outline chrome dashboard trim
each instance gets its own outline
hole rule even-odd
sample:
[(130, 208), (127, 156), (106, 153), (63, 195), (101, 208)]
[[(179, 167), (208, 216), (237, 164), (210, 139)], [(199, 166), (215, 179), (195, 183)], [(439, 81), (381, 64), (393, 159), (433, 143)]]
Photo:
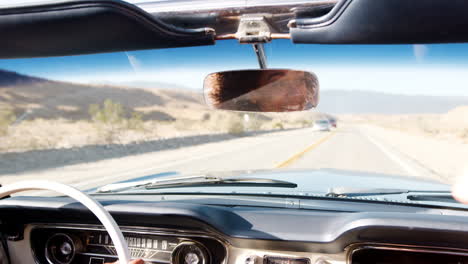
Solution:
[[(114, 257), (116, 256), (105, 254), (88, 253), (79, 253), (79, 255), (87, 256), (104, 257), (104, 258), (107, 257)], [(140, 258), (144, 261), (155, 261), (153, 260), (144, 258)], [(170, 262), (166, 262), (159, 260), (158, 261), (159, 263), (170, 264)]]
[[(161, 228), (144, 227), (136, 226), (120, 226), (123, 233), (129, 233), (151, 235), (159, 235), (170, 236), (174, 237), (181, 236), (189, 238), (206, 238), (214, 240), (218, 242), (222, 245), (224, 249), (226, 254), (224, 260), (219, 264), (227, 264), (229, 257), (229, 243), (222, 238), (216, 235), (212, 234), (207, 235), (205, 232), (197, 231), (188, 231), (179, 229)], [(104, 227), (99, 225), (81, 224), (72, 224), (60, 223), (56, 224), (42, 223), (32, 223), (28, 224), (31, 228), (30, 233), (35, 229), (43, 228), (52, 229), (68, 229), (94, 231), (107, 231)], [(33, 256), (36, 263), (40, 263), (37, 258), (33, 249)], [(30, 244), (31, 250), (33, 246)]]
[[(120, 226), (122, 232), (133, 232), (139, 234), (167, 235), (174, 236), (179, 235), (202, 237), (207, 238), (211, 238), (217, 240), (225, 245), (228, 243), (218, 236), (213, 234), (208, 235), (204, 232), (198, 231), (190, 231), (178, 229), (164, 228), (143, 227), (137, 226)], [(38, 223), (33, 223), (29, 224), (32, 228), (47, 228), (66, 229), (89, 230), (101, 231), (105, 231), (104, 227), (99, 225), (83, 224), (60, 224)]]
[(361, 250), (366, 249), (388, 250), (397, 251), (415, 252), (422, 253), (431, 253), (453, 255), (464, 256), (468, 256), (468, 250), (466, 249), (455, 248), (445, 247), (425, 246), (413, 245), (397, 244), (377, 243), (361, 243), (359, 244), (355, 244), (348, 246), (345, 250), (347, 253), (346, 259), (346, 263), (351, 264), (352, 262), (352, 258), (353, 254)]

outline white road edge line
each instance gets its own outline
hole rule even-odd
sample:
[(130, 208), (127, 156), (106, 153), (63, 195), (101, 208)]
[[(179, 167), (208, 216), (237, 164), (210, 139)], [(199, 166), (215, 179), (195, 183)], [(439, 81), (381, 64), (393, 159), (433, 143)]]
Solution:
[(393, 153), (390, 151), (379, 142), (372, 137), (366, 133), (362, 133), (368, 138), (368, 140), (376, 146), (389, 158), (396, 163), (407, 173), (408, 173), (408, 176), (421, 176), (417, 171), (405, 162), (397, 155)]

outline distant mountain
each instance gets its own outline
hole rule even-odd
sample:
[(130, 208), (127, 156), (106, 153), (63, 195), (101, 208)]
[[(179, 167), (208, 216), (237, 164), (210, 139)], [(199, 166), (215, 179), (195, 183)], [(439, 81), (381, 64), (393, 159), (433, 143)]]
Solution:
[(184, 86), (168, 83), (163, 82), (147, 81), (137, 81), (115, 82), (109, 81), (107, 82), (100, 82), (100, 84), (106, 85), (110, 85), (122, 87), (136, 88), (153, 89), (159, 89), (161, 88), (175, 90), (173, 89), (182, 90), (190, 90), (190, 88)]
[(169, 87), (161, 86), (156, 89), (148, 89), (121, 87), (99, 84), (80, 84), (56, 81), (33, 77), (9, 71), (0, 70), (0, 108), (6, 106), (13, 109), (18, 116), (22, 116), (26, 119), (42, 118), (47, 119), (56, 119), (60, 118), (71, 120), (89, 119), (89, 108), (91, 104), (100, 104), (107, 99), (120, 103), (128, 113), (132, 111), (139, 111), (144, 113), (143, 119), (163, 121), (173, 120), (183, 114), (181, 109), (206, 109), (202, 102), (201, 94), (189, 90), (175, 89)]
[(412, 95), (404, 95), (364, 91), (325, 90), (320, 92), (320, 100), (318, 110), (329, 113), (336, 114), (405, 114), (428, 113), (445, 113), (457, 107), (461, 106), (468, 105), (468, 97), (436, 96)]
[(40, 78), (19, 74), (18, 73), (4, 70), (0, 70), (0, 87), (3, 86), (8, 86), (20, 84), (29, 84), (33, 83), (47, 81), (45, 80)]

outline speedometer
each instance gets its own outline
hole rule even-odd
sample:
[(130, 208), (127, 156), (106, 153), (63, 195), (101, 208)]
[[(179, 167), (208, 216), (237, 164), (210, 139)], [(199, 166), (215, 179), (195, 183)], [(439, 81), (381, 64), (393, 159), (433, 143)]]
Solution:
[(190, 241), (186, 241), (179, 244), (175, 249), (172, 254), (172, 259), (171, 264), (210, 264), (210, 258), (209, 251), (201, 244), (196, 242)]
[[(142, 258), (148, 262), (159, 263), (170, 263), (171, 256), (173, 251), (183, 239), (171, 236), (160, 236), (136, 234), (127, 234), (123, 233), (128, 246), (132, 258)], [(109, 236), (106, 232), (93, 232), (88, 237), (88, 241), (86, 250), (87, 254), (93, 254), (96, 256), (108, 255), (113, 256), (117, 255), (114, 245)]]

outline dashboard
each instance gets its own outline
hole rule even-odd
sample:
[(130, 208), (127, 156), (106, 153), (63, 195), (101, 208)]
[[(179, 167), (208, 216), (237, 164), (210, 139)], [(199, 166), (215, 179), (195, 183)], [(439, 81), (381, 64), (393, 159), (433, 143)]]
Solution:
[[(297, 252), (235, 247), (215, 236), (195, 231), (141, 227), (121, 227), (123, 233), (128, 245), (132, 258), (142, 258), (146, 263), (157, 264), (292, 264), (331, 263), (346, 263), (345, 254), (315, 254), (308, 252)], [(111, 263), (118, 260), (113, 244), (105, 230), (99, 225), (40, 224), (27, 224), (24, 229), (23, 239), (16, 241), (10, 241), (10, 248), (19, 248), (28, 241), (32, 253), (30, 259), (39, 264), (98, 264)], [(26, 260), (23, 250), (19, 258)]]
[[(468, 215), (465, 211), (407, 206), (357, 202), (317, 201), (317, 210), (299, 210), (292, 208), (233, 206), (180, 202), (155, 202), (155, 197), (132, 200), (127, 197), (100, 200), (120, 225), (132, 256), (136, 258), (143, 258), (148, 264), (305, 264), (350, 263), (354, 264), (433, 263), (468, 263)], [(14, 198), (0, 201), (0, 231), (5, 239), (11, 264), (33, 263), (42, 264), (100, 264), (109, 263), (117, 260), (112, 241), (90, 212), (67, 198)]]

